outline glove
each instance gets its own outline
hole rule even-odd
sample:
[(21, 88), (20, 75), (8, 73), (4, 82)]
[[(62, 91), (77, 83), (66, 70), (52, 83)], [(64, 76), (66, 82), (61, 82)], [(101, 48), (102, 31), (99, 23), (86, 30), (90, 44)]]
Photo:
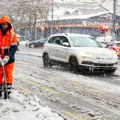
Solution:
[(10, 57), (6, 55), (3, 60), (3, 64), (5, 64), (9, 61)]

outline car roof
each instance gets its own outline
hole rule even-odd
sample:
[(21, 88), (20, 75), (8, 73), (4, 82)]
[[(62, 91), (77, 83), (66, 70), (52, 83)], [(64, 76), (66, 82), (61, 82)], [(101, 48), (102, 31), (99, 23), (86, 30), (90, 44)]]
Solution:
[(120, 41), (115, 41), (115, 43), (120, 43)]
[(75, 36), (88, 37), (92, 37), (92, 36), (85, 34), (72, 33), (56, 33), (58, 34), (54, 34), (50, 36), (69, 36), (67, 37), (71, 36)]
[(119, 44), (120, 42), (120, 41), (112, 41), (109, 43), (114, 44)]

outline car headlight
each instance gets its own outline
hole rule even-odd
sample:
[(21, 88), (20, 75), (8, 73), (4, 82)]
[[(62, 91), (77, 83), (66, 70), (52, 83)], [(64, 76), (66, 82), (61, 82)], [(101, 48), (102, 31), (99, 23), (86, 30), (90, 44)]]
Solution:
[(114, 59), (117, 59), (118, 57), (116, 53), (114, 53), (113, 56)]
[(111, 58), (118, 59), (118, 57), (116, 53), (116, 51), (112, 51), (111, 55), (110, 53)]
[(80, 53), (80, 55), (83, 59), (88, 58), (93, 58), (93, 55), (88, 53)]

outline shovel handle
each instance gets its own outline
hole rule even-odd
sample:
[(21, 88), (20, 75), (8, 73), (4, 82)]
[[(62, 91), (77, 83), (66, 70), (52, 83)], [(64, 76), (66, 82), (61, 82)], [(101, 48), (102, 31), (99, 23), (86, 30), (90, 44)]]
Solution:
[(8, 93), (7, 89), (6, 76), (4, 67), (4, 63), (2, 66), (2, 69), (4, 81), (5, 89), (7, 99), (8, 97)]

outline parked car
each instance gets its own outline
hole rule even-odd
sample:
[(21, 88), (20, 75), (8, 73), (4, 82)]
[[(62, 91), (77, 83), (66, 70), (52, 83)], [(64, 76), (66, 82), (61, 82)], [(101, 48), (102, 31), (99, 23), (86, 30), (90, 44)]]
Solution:
[(102, 47), (107, 48), (109, 43), (107, 42), (100, 42), (99, 40), (99, 43)]
[(118, 56), (119, 58), (120, 56), (120, 41), (114, 41), (107, 45), (107, 48), (111, 49), (109, 50), (114, 50)]
[(69, 68), (71, 69), (80, 70), (84, 70), (80, 68), (86, 68), (90, 70), (102, 70), (110, 73), (115, 72), (118, 66), (118, 58), (115, 52), (108, 49), (102, 47), (95, 39), (88, 35), (86, 35), (67, 33), (69, 34), (55, 34), (50, 36), (47, 41), (44, 45), (42, 55), (43, 63), (44, 67), (51, 67), (58, 62), (59, 63), (68, 64)]
[(42, 45), (46, 42), (46, 38), (41, 38), (41, 39), (30, 41), (29, 40), (26, 44), (27, 47), (33, 48), (38, 47), (42, 47)]

